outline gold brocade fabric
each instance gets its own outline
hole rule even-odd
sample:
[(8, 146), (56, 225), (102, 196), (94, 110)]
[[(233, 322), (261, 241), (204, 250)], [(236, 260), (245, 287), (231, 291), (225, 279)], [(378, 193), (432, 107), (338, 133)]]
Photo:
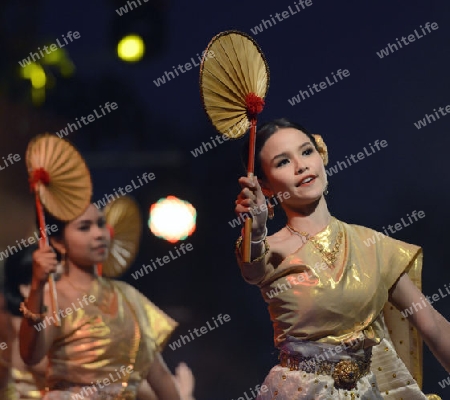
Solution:
[(32, 400), (41, 399), (43, 394), (44, 387), (42, 387), (42, 392), (37, 386), (37, 382), (41, 383), (39, 379), (36, 379), (31, 372), (27, 371), (21, 371), (16, 368), (12, 368), (12, 379), (13, 377), (15, 391), (17, 392), (17, 399), (24, 400)]
[[(421, 248), (379, 234), (379, 239), (373, 230), (360, 226), (347, 224), (333, 218), (327, 228), (316, 235), (315, 239), (329, 251), (333, 247), (339, 232), (343, 233), (342, 243), (333, 267), (327, 265), (318, 249), (309, 240), (297, 251), (288, 256), (275, 268), (271, 268), (258, 284), (268, 307), (274, 327), (275, 343), (277, 347), (289, 336), (299, 339), (315, 341), (338, 345), (342, 342), (358, 341), (361, 331), (364, 335), (364, 347), (379, 343), (384, 336), (384, 331), (380, 319), (380, 314), (388, 299), (388, 291), (403, 272), (408, 269), (421, 254)], [(369, 241), (370, 237), (375, 240), (374, 245)]]
[[(264, 277), (247, 282), (258, 285), (265, 300), (273, 323), (275, 345), (279, 348), (287, 348), (296, 341), (330, 345), (343, 345), (356, 350), (373, 346), (378, 350), (374, 352), (372, 367), (384, 398), (400, 398), (404, 392), (408, 395), (403, 398), (418, 399), (426, 398), (420, 390), (422, 379), (422, 342), (417, 332), (388, 301), (388, 291), (403, 273), (407, 273), (420, 290), (421, 282), (422, 252), (420, 247), (402, 242), (365, 227), (347, 224), (332, 217), (329, 225), (315, 236), (316, 245), (310, 241), (277, 263), (277, 253), (273, 255)], [(319, 250), (320, 243), (325, 251), (330, 251), (334, 248), (339, 233), (344, 234), (335, 263), (331, 265)], [(397, 375), (404, 380), (396, 379)]]
[[(49, 367), (47, 378), (49, 389), (61, 390), (72, 384), (90, 386), (94, 383), (108, 379), (112, 387), (128, 380), (128, 385), (138, 387), (137, 383), (146, 377), (156, 352), (161, 351), (175, 328), (177, 323), (131, 286), (122, 282), (99, 278), (100, 290), (92, 294), (97, 298), (94, 303), (82, 299), (72, 303), (73, 313), (61, 319), (61, 326), (49, 354)], [(136, 338), (135, 325), (135, 316), (139, 324), (141, 338), (133, 370), (129, 378), (126, 369), (130, 364), (133, 344)]]

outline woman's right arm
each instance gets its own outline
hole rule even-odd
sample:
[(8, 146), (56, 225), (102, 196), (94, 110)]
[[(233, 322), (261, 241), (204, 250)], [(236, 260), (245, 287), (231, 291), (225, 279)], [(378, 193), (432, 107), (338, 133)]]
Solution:
[(253, 214), (252, 222), (251, 245), (250, 262), (243, 262), (241, 255), (242, 244), (236, 248), (236, 254), (242, 275), (247, 282), (252, 283), (257, 283), (263, 279), (267, 271), (268, 267), (267, 261), (270, 256), (270, 250), (266, 247), (267, 243), (266, 238), (267, 233), (266, 222), (268, 213), (264, 195), (256, 177), (251, 178), (247, 177), (240, 177), (239, 182), (242, 189), (237, 198), (235, 211), (239, 218), (244, 214)]
[(159, 400), (182, 400), (182, 398), (176, 381), (167, 367), (160, 353), (159, 352), (155, 354), (155, 357), (152, 363), (147, 377), (147, 381), (150, 386), (154, 391), (156, 395)]
[(33, 274), (30, 293), (26, 303), (26, 307), (32, 314), (46, 314), (43, 318), (35, 322), (30, 318), (23, 318), (21, 323), (19, 336), (20, 352), (21, 357), (26, 364), (30, 366), (37, 364), (46, 356), (52, 344), (55, 334), (55, 317), (48, 312), (45, 312), (45, 306), (50, 304), (49, 292), (45, 290), (45, 286), (48, 279), (49, 274), (56, 271), (57, 262), (56, 255), (50, 247), (46, 245), (40, 245), (40, 248), (33, 253)]

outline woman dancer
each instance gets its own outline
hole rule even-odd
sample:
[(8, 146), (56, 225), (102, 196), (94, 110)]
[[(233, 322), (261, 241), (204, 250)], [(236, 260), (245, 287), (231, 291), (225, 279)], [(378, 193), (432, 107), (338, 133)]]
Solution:
[[(327, 177), (324, 166), (328, 159), (326, 147), (320, 137), (309, 133), (306, 129), (285, 119), (280, 119), (263, 125), (258, 131), (256, 140), (255, 173), (260, 179), (243, 177), (239, 179), (242, 190), (237, 198), (235, 212), (239, 214), (253, 212), (251, 262), (245, 264), (240, 257), (241, 237), (236, 244), (236, 252), (243, 277), (248, 283), (258, 285), (266, 302), (273, 322), (275, 346), (280, 350), (280, 364), (272, 368), (264, 383), (268, 389), (259, 394), (258, 399), (391, 399), (426, 399), (408, 369), (397, 354), (385, 323), (383, 310), (388, 300), (401, 311), (423, 300), (422, 294), (408, 276), (420, 277), (422, 254), (420, 248), (379, 234), (380, 239), (368, 248), (363, 241), (375, 234), (373, 230), (360, 226), (347, 224), (333, 217), (328, 210), (324, 194), (327, 187)], [(407, 317), (445, 369), (450, 372), (450, 324), (429, 304)], [(266, 224), (268, 213), (264, 195), (277, 198), (287, 216), (287, 225), (268, 238)], [(403, 335), (397, 344), (408, 349), (416, 338), (413, 331), (398, 318), (395, 322)], [(412, 366), (419, 364), (418, 354), (407, 352)]]
[[(29, 297), (21, 306), (24, 317), (20, 329), (20, 354), (27, 365), (36, 365), (48, 354), (49, 366), (47, 372), (47, 392), (44, 400), (81, 398), (88, 399), (126, 399), (135, 400), (138, 388), (142, 380), (146, 380), (155, 393), (159, 400), (170, 400), (181, 399), (176, 383), (161, 357), (160, 352), (177, 324), (134, 288), (122, 282), (98, 277), (95, 272), (95, 265), (106, 259), (110, 238), (103, 212), (91, 204), (81, 216), (66, 224), (47, 216), (46, 223), (57, 225), (58, 230), (50, 239), (52, 247), (43, 245), (33, 254), (33, 275)], [(59, 307), (57, 315), (47, 314), (46, 307), (50, 300), (48, 291), (44, 290), (49, 274), (55, 272), (58, 261), (54, 249), (58, 253), (65, 272), (56, 284)], [(55, 319), (61, 320), (60, 328), (55, 325)]]

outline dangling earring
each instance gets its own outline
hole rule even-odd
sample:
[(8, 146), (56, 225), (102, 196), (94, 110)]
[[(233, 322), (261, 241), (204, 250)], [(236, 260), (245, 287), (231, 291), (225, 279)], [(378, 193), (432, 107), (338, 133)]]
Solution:
[(324, 195), (328, 195), (329, 191), (328, 190), (328, 181), (327, 183), (324, 191)]
[(271, 196), (273, 197), (269, 197), (266, 201), (268, 213), (268, 217), (271, 221), (274, 217), (274, 206), (271, 201), (275, 196)]
[(274, 217), (274, 207), (270, 202), (269, 200), (267, 203), (268, 215), (268, 217), (271, 221)]

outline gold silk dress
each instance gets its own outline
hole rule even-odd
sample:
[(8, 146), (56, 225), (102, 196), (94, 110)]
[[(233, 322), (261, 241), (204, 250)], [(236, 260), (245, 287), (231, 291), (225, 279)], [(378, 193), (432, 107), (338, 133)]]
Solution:
[[(249, 283), (258, 285), (265, 300), (273, 323), (275, 345), (280, 351), (280, 364), (271, 369), (258, 396), (258, 400), (333, 399), (402, 399), (407, 400), (426, 399), (419, 386), (422, 380), (422, 354), (421, 341), (416, 331), (401, 314), (388, 303), (388, 291), (404, 272), (408, 273), (415, 284), (419, 287), (422, 262), (422, 253), (419, 247), (396, 240), (364, 227), (347, 224), (332, 217), (329, 225), (314, 237), (316, 245), (310, 239), (299, 249), (286, 257), (275, 267), (269, 265), (263, 277), (252, 281), (243, 276)], [(331, 263), (319, 249), (331, 251), (337, 240), (339, 234), (343, 235), (336, 261)], [(398, 346), (404, 350), (400, 355), (403, 359), (397, 357)]]
[(38, 385), (40, 383), (42, 383), (40, 377), (38, 377), (29, 371), (22, 371), (16, 368), (12, 368), (12, 375), (14, 386), (16, 392), (17, 400), (35, 400), (42, 399), (44, 390), (39, 390)]
[(72, 303), (73, 312), (61, 319), (61, 326), (48, 355), (49, 367), (47, 374), (48, 391), (44, 397), (45, 400), (81, 399), (98, 400), (135, 400), (138, 387), (142, 379), (146, 379), (151, 364), (156, 353), (161, 351), (167, 342), (177, 323), (158, 308), (143, 295), (131, 286), (122, 282), (99, 278), (96, 292), (100, 295), (92, 303), (85, 298)]

